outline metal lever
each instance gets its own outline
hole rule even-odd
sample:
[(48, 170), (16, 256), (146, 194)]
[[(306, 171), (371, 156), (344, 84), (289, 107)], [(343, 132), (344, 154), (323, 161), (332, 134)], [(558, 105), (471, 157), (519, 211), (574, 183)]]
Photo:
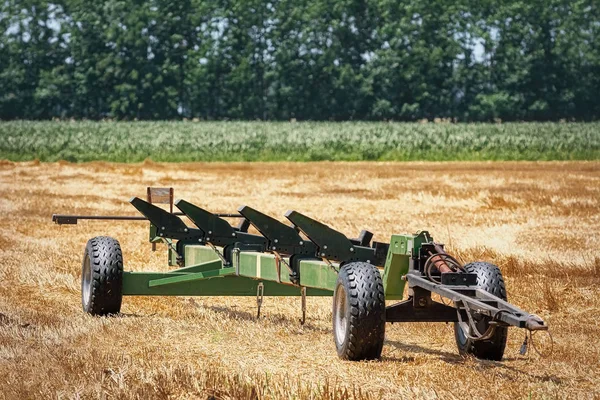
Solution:
[(302, 287), (301, 290), (301, 299), (302, 317), (299, 324), (304, 325), (306, 318), (306, 287)]
[(259, 282), (258, 286), (257, 287), (257, 308), (258, 306), (257, 315), (257, 319), (260, 318), (261, 307), (263, 302), (264, 289), (264, 285), (263, 282)]

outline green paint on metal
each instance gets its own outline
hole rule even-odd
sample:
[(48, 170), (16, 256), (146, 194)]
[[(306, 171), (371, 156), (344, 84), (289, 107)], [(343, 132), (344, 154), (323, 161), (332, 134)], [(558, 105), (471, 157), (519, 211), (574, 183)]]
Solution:
[[(275, 256), (270, 254), (264, 254), (256, 253), (257, 271), (260, 265), (260, 274), (259, 278), (266, 280), (272, 281), (276, 281), (281, 280), (289, 283), (289, 272), (286, 266), (280, 263), (280, 268), (279, 275), (277, 271)], [(285, 278), (281, 277), (285, 275)]]
[(174, 270), (169, 272), (174, 273), (192, 273), (209, 271), (219, 269), (223, 267), (222, 262), (220, 259), (204, 262), (196, 265), (192, 265)]
[[(224, 269), (220, 257), (211, 247), (193, 244), (184, 244), (185, 267), (166, 273), (125, 273), (123, 284), (124, 295), (191, 295), (254, 296), (259, 281), (265, 281), (265, 295), (282, 296), (294, 296), (300, 294), (300, 288), (290, 285), (289, 271), (285, 263), (289, 263), (289, 258), (284, 258), (280, 264), (278, 274), (276, 257), (272, 254), (247, 251), (239, 252), (239, 264)], [(422, 244), (433, 240), (427, 231), (423, 231), (413, 235), (392, 235), (389, 249), (383, 271), (383, 282), (387, 300), (399, 300), (403, 298), (405, 283), (401, 278), (408, 272), (411, 255), (419, 252)], [(300, 285), (309, 288), (308, 295), (323, 296), (331, 295), (337, 281), (337, 272), (324, 261), (316, 260), (301, 260), (299, 263)], [(169, 259), (171, 265), (175, 264), (175, 254), (170, 250)], [(151, 228), (151, 240), (155, 239), (156, 230)], [(238, 272), (240, 276), (230, 276)], [(337, 269), (339, 264), (333, 264)]]
[(148, 290), (149, 286), (148, 285), (150, 281), (175, 276), (187, 275), (186, 273), (162, 272), (123, 272), (123, 287), (122, 285), (123, 295), (129, 295), (143, 293)]
[(410, 257), (411, 257), (415, 241), (415, 236), (411, 235), (392, 235), (390, 242), (390, 246), (384, 267), (383, 280), (384, 289), (386, 300), (399, 300), (403, 298), (405, 283), (401, 278), (408, 273)]
[(284, 262), (290, 262), (286, 257), (280, 264), (280, 273), (278, 278), (276, 259), (273, 254), (269, 254), (254, 252), (240, 252), (239, 275), (241, 276), (254, 277), (271, 281), (276, 281), (280, 280), (285, 283), (291, 283), (289, 276), (289, 271)]
[(419, 254), (420, 250), (421, 250), (421, 246), (423, 243), (432, 242), (434, 241), (433, 237), (430, 235), (428, 231), (418, 231), (414, 238), (414, 245), (413, 243), (414, 250), (414, 254)]
[[(164, 243), (165, 239), (168, 243), (172, 243), (172, 240), (167, 238), (163, 238), (157, 235), (158, 233), (157, 227), (154, 224), (150, 223), (149, 236), (149, 243)], [(170, 245), (167, 245), (167, 258), (169, 266), (177, 266), (177, 254), (172, 250)]]
[[(253, 252), (240, 252), (240, 258), (239, 273), (241, 276), (254, 277), (265, 280), (274, 281), (278, 280), (275, 255)], [(300, 260), (300, 285), (313, 288), (325, 289), (333, 291), (337, 280), (337, 274), (329, 265), (322, 261), (316, 260)], [(289, 271), (284, 261), (289, 263), (289, 259), (284, 258), (280, 265), (280, 278), (282, 283), (290, 283)]]
[[(300, 260), (300, 285), (312, 288), (317, 288), (326, 289), (332, 291), (334, 290), (337, 279), (337, 272), (332, 269), (327, 263), (317, 260)], [(338, 268), (337, 264), (333, 265)]]
[(239, 270), (239, 275), (249, 277), (256, 277), (260, 275), (259, 266), (257, 262), (257, 257), (258, 253), (240, 252), (239, 257), (239, 265), (233, 265)]
[[(175, 273), (137, 272), (123, 272), (123, 295), (150, 295), (173, 296), (256, 296), (260, 280), (233, 275), (183, 282), (151, 287), (149, 285), (150, 281), (172, 277)], [(264, 280), (264, 296), (301, 296), (301, 288)], [(332, 296), (332, 291), (326, 290), (307, 288), (307, 296)], [(180, 276), (190, 275), (177, 273)]]
[(162, 238), (158, 236), (157, 232), (157, 228), (154, 224), (150, 223), (149, 235), (149, 239), (150, 243), (158, 243), (162, 242)]
[(165, 285), (169, 285), (184, 282), (188, 282), (198, 280), (206, 279), (228, 275), (231, 275), (235, 273), (234, 268), (222, 268), (218, 269), (209, 271), (192, 273), (184, 274), (182, 275), (178, 274), (174, 276), (152, 280), (148, 282), (149, 287), (153, 287)]
[(170, 247), (172, 246), (168, 246), (167, 249), (168, 265), (171, 266), (177, 266), (177, 253)]
[[(207, 246), (201, 245), (188, 245), (190, 244), (184, 246), (184, 251), (185, 265), (187, 266), (198, 265), (209, 261), (220, 260), (218, 254), (211, 248)], [(223, 249), (216, 248), (220, 251)]]

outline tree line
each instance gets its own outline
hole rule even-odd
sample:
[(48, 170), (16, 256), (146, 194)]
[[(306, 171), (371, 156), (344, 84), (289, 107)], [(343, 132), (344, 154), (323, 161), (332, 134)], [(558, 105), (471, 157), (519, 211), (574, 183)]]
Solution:
[(445, 118), (461, 121), (518, 120), (594, 120), (600, 118), (600, 3), (596, 0), (252, 0), (59, 0), (5, 0), (0, 5), (0, 119), (40, 119), (57, 118), (177, 119), (182, 118), (288, 120), (409, 120)]

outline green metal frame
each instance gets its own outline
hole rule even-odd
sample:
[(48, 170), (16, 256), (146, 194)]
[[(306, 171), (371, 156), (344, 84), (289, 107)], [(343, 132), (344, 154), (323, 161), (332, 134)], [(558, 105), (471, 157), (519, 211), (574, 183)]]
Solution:
[[(363, 230), (356, 239), (352, 239), (322, 223), (296, 211), (289, 211), (284, 215), (293, 225), (287, 225), (248, 206), (239, 207), (238, 214), (214, 214), (181, 199), (174, 203), (183, 213), (176, 215), (161, 208), (134, 196), (129, 202), (145, 217), (121, 216), (91, 216), (53, 215), (53, 221), (59, 224), (76, 224), (78, 219), (135, 220), (146, 219), (150, 221), (149, 239), (151, 243), (166, 242), (168, 250), (168, 264), (179, 268), (166, 272), (123, 272), (122, 295), (197, 296), (257, 296), (258, 316), (263, 296), (302, 296), (303, 322), (305, 316), (306, 304), (304, 296), (332, 296), (338, 282), (338, 273), (344, 264), (356, 262), (371, 264), (379, 268), (382, 278), (385, 300), (404, 300), (407, 283), (408, 299), (386, 307), (385, 318), (388, 322), (459, 322), (469, 320), (472, 328), (474, 311), (500, 324), (516, 326), (532, 330), (547, 330), (547, 325), (540, 318), (525, 312), (477, 286), (478, 273), (464, 273), (459, 262), (451, 256), (425, 231), (412, 235), (392, 235), (388, 243), (372, 241), (373, 233)], [(449, 306), (432, 300), (431, 293), (450, 299), (455, 306)], [(235, 227), (221, 217), (244, 219)], [(196, 227), (187, 226), (177, 215), (186, 215)], [(260, 234), (248, 233), (251, 224)], [(432, 275), (432, 268), (439, 277), (437, 281)]]
[[(183, 244), (185, 266), (168, 272), (125, 272), (123, 278), (123, 295), (197, 296), (255, 296), (262, 281), (265, 296), (300, 296), (302, 292), (301, 287), (307, 287), (306, 296), (331, 296), (336, 284), (339, 264), (315, 259), (302, 259), (298, 261), (300, 281), (293, 284), (287, 266), (290, 262), (289, 258), (279, 258), (274, 254), (251, 251), (238, 251), (231, 266), (224, 266), (220, 253), (224, 249), (195, 244)], [(408, 273), (412, 254), (417, 254), (422, 243), (432, 239), (426, 231), (415, 235), (392, 235), (385, 263), (381, 268), (386, 299), (391, 300), (402, 300), (406, 282), (401, 278)], [(168, 252), (169, 265), (175, 265), (176, 254), (169, 245)], [(151, 232), (150, 240), (155, 242), (156, 238)]]

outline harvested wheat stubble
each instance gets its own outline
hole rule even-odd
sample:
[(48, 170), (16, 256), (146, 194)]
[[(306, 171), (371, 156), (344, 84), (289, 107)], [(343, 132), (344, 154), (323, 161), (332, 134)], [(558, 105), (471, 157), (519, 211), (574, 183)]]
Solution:
[[(600, 374), (600, 274), (600, 163), (390, 163), (122, 164), (0, 163), (0, 398), (76, 397), (85, 398), (321, 398), (330, 399), (371, 398), (600, 398), (596, 377)], [(509, 301), (547, 319), (555, 340), (554, 352), (549, 359), (517, 355), (524, 331), (510, 329), (507, 352), (502, 363), (459, 358), (450, 324), (388, 324), (381, 362), (345, 362), (337, 359), (331, 332), (331, 299), (308, 298), (308, 324), (299, 326), (300, 298), (265, 298), (261, 320), (255, 320), (255, 298), (209, 298), (125, 297), (120, 318), (92, 318), (81, 311), (79, 288), (81, 258), (86, 241), (95, 235), (112, 235), (122, 243), (126, 270), (166, 270), (164, 247), (153, 254), (147, 241), (147, 223), (82, 222), (77, 226), (56, 226), (49, 221), (52, 213), (136, 214), (126, 200), (133, 195), (144, 196), (146, 186), (174, 186), (176, 195), (215, 212), (231, 212), (244, 203), (283, 220), (286, 209), (297, 209), (353, 237), (362, 228), (376, 232), (375, 240), (387, 241), (390, 234), (427, 229), (464, 260), (487, 260), (498, 263), (506, 276)]]

